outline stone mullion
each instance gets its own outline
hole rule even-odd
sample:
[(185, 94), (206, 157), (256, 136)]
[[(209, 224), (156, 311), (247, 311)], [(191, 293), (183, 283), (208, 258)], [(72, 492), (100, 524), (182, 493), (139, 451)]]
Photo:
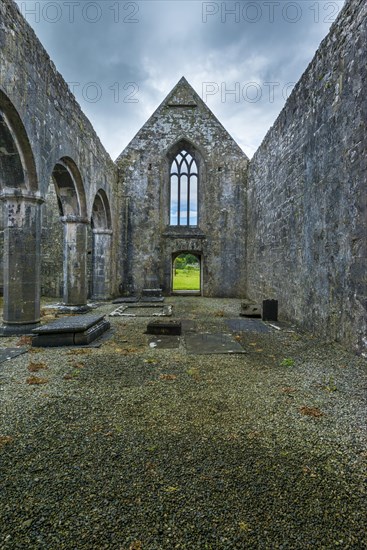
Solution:
[(191, 178), (190, 167), (188, 172), (187, 195), (187, 226), (191, 225), (190, 224), (190, 188)]
[(181, 168), (180, 166), (178, 177), (178, 224), (180, 227), (181, 223)]

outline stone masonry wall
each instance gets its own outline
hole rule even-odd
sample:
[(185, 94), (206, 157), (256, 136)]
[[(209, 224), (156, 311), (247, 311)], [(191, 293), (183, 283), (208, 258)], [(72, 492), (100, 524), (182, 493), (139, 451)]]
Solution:
[(58, 206), (57, 196), (54, 185), (50, 184), (45, 202), (42, 206), (41, 231), (41, 295), (49, 297), (60, 298), (63, 296), (63, 237), (64, 239), (63, 225), (60, 219), (60, 214)]
[[(181, 80), (124, 151), (117, 161), (120, 171), (120, 183), (124, 195), (128, 197), (128, 247), (123, 259), (124, 267), (124, 290), (140, 292), (142, 288), (160, 286), (168, 295), (171, 291), (172, 256), (179, 251), (195, 252), (202, 257), (203, 273), (203, 295), (208, 296), (244, 296), (246, 287), (246, 264), (243, 251), (246, 237), (246, 220), (245, 216), (247, 157), (191, 87), (185, 79)], [(169, 226), (169, 175), (170, 163), (167, 156), (171, 148), (182, 140), (186, 140), (185, 149), (192, 147), (196, 152), (199, 165), (199, 227)]]
[[(84, 114), (62, 77), (57, 70), (31, 28), (23, 17), (13, 0), (2, 0), (0, 4), (0, 91), (5, 94), (17, 111), (25, 128), (35, 160), (39, 190), (42, 196), (46, 197), (52, 171), (59, 159), (66, 157), (72, 159), (78, 168), (84, 185), (86, 200), (86, 215), (90, 220), (95, 195), (100, 188), (105, 191), (111, 205), (114, 235), (119, 233), (119, 223), (116, 209), (116, 201), (112, 200), (113, 193), (116, 192), (117, 172), (116, 166), (102, 145), (91, 124)], [(118, 290), (118, 270), (115, 251), (112, 256), (113, 263), (112, 290), (115, 294)]]
[(367, 38), (366, 31), (367, 5), (365, 0), (350, 0), (346, 5), (303, 76), (251, 162), (249, 173), (248, 204), (248, 294), (253, 299), (278, 298), (281, 317), (294, 321), (322, 336), (340, 341), (350, 347), (360, 350), (367, 348), (366, 329), (367, 284), (366, 280), (367, 206), (367, 154), (367, 122), (366, 80)]

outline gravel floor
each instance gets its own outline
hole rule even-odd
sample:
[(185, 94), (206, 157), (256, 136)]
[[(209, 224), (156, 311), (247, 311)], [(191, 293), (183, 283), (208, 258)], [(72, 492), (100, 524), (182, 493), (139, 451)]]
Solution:
[[(150, 349), (145, 329), (149, 319), (112, 319), (114, 335), (98, 349), (36, 349), (0, 365), (0, 549), (117, 549), (121, 550), (282, 548), (287, 549), (367, 548), (365, 475), (366, 471), (366, 359), (345, 352), (336, 344), (326, 344), (296, 332), (234, 333), (247, 352), (242, 355), (188, 355), (181, 340), (180, 349)], [(238, 316), (240, 300), (219, 300), (179, 297), (165, 301), (174, 305), (174, 318), (191, 320), (197, 331), (229, 332), (224, 320)], [(0, 339), (1, 348), (25, 344), (23, 339)], [(96, 311), (109, 312), (117, 307), (109, 303)]]

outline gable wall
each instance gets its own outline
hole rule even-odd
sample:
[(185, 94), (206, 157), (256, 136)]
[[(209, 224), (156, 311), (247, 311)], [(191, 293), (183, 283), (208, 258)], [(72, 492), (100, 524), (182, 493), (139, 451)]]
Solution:
[[(139, 292), (142, 288), (159, 286), (168, 294), (171, 289), (171, 268), (172, 254), (178, 251), (194, 251), (203, 256), (203, 291), (205, 296), (243, 296), (246, 288), (246, 264), (243, 253), (246, 234), (246, 222), (245, 215), (247, 158), (201, 100), (196, 98), (196, 107), (170, 106), (172, 99), (168, 98), (128, 146), (118, 160), (121, 182), (129, 203), (128, 248), (123, 260), (124, 270), (125, 291), (132, 290)], [(166, 155), (169, 149), (182, 138), (189, 140), (198, 150), (202, 161), (199, 179), (199, 228), (181, 228), (177, 230), (169, 226), (169, 167)], [(187, 104), (190, 93), (186, 85), (181, 85), (176, 92), (176, 102)]]

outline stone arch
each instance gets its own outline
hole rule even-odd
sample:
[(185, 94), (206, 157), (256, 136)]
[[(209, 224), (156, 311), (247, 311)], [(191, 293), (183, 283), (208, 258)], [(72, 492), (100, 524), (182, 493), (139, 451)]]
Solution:
[(83, 181), (78, 168), (74, 161), (69, 157), (62, 157), (54, 166), (52, 173), (52, 177), (59, 200), (59, 207), (64, 217), (77, 216), (85, 218), (87, 209), (86, 206), (86, 196)]
[(91, 223), (93, 235), (92, 246), (92, 272), (91, 276), (92, 280), (92, 298), (99, 300), (106, 300), (110, 298), (111, 273), (112, 221), (110, 206), (107, 195), (103, 189), (99, 189), (95, 197), (92, 209)]
[(34, 192), (38, 190), (38, 181), (36, 167), (32, 150), (24, 125), (16, 109), (8, 97), (0, 89), (0, 189), (7, 188)]
[(163, 154), (169, 159), (173, 158), (179, 151), (182, 147), (186, 147), (189, 152), (196, 152), (198, 156), (199, 163), (205, 164), (205, 153), (204, 149), (199, 141), (195, 141), (183, 134), (182, 134), (176, 138), (173, 143), (170, 144), (166, 149)]
[[(55, 237), (50, 244), (47, 223), (43, 229), (45, 236), (43, 240), (45, 254), (50, 252), (50, 247), (60, 241), (59, 249), (62, 254), (62, 281), (61, 285), (56, 281), (50, 281), (62, 287), (63, 303), (68, 306), (80, 306), (84, 308), (87, 302), (87, 232), (88, 222), (85, 189), (79, 169), (73, 159), (67, 156), (63, 156), (56, 161), (52, 169), (47, 198), (54, 203), (56, 197), (59, 219), (63, 226), (62, 233), (54, 226), (51, 236)], [(53, 203), (54, 214), (50, 215), (51, 204), (46, 204), (45, 211), (45, 217), (47, 222), (47, 214), (57, 224), (57, 213), (55, 214), (56, 207)], [(52, 187), (54, 187), (55, 193), (52, 197)]]
[(92, 209), (92, 216), (91, 220), (93, 229), (111, 229), (112, 219), (110, 206), (108, 198), (106, 193), (103, 189), (99, 189), (95, 196)]

